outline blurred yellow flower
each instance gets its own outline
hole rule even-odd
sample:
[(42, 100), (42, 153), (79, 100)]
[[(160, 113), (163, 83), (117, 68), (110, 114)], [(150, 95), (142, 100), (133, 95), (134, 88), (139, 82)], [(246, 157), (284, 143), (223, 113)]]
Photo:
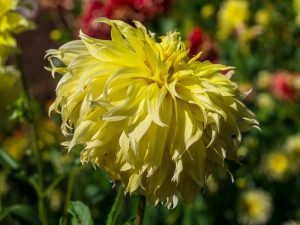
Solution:
[(1, 16), (7, 12), (11, 10), (15, 10), (18, 3), (18, 0), (0, 0), (0, 6), (1, 4), (0, 12), (0, 16)]
[(262, 165), (263, 171), (268, 178), (272, 180), (281, 181), (286, 179), (289, 174), (291, 170), (291, 164), (289, 160), (288, 156), (285, 152), (281, 151), (273, 151), (265, 156), (262, 161)]
[(272, 77), (272, 75), (267, 71), (263, 71), (259, 72), (257, 80), (256, 85), (259, 89), (268, 89), (271, 83)]
[(241, 178), (237, 178), (235, 182), (236, 186), (241, 189), (245, 187), (247, 183), (246, 179), (242, 177)]
[(244, 26), (247, 21), (248, 20), (250, 15), (248, 7), (248, 1), (244, 0), (226, 0), (222, 5), (218, 14), (218, 21), (219, 31), (218, 35), (219, 39), (226, 39), (234, 30)]
[(51, 31), (50, 34), (50, 39), (54, 41), (56, 41), (60, 40), (62, 36), (62, 32), (58, 29), (55, 29)]
[(200, 13), (203, 18), (208, 18), (212, 16), (215, 10), (214, 5), (212, 4), (208, 4), (204, 5), (201, 9)]
[(300, 0), (294, 0), (294, 6), (295, 12), (299, 13), (300, 11)]
[(262, 190), (258, 189), (252, 189), (254, 190), (249, 190), (244, 192), (241, 196), (238, 202), (237, 207), (238, 220), (240, 224), (247, 225), (259, 225), (267, 223), (271, 215), (272, 211), (272, 200), (270, 194)]
[[(62, 130), (65, 135), (72, 135), (72, 140), (64, 144), (70, 149), (77, 144), (84, 144), (84, 149), (80, 158), (83, 163), (89, 162), (105, 170), (113, 181), (122, 181), (126, 188), (126, 193), (138, 191), (145, 195), (150, 203), (158, 204), (160, 201), (170, 208), (176, 205), (180, 194), (187, 201), (192, 200), (199, 188), (205, 186), (205, 179), (214, 167), (219, 166), (227, 170), (224, 159), (236, 160), (236, 150), (241, 140), (241, 133), (258, 124), (253, 113), (246, 108), (238, 99), (239, 92), (235, 83), (220, 72), (231, 68), (229, 67), (212, 63), (208, 61), (203, 62), (197, 61), (201, 53), (191, 59), (187, 57), (189, 53), (177, 32), (168, 33), (157, 42), (153, 33), (149, 33), (141, 23), (134, 21), (136, 28), (121, 21), (102, 18), (97, 20), (112, 26), (111, 34), (112, 40), (102, 40), (89, 37), (81, 32), (79, 40), (70, 42), (55, 50), (49, 50), (47, 54), (52, 66), (51, 71), (53, 75), (57, 72), (63, 75), (57, 87), (57, 97), (50, 110), (54, 109), (62, 115)], [(55, 67), (54, 58), (62, 61), (65, 66)]]
[(36, 121), (37, 125), (38, 124), (37, 128), (38, 132), (38, 146), (40, 150), (46, 146), (52, 145), (56, 143), (58, 142), (56, 141), (61, 141), (61, 135), (58, 135), (59, 128), (53, 120), (47, 119), (42, 119), (44, 120)]
[(259, 141), (257, 140), (258, 139), (252, 136), (249, 136), (245, 138), (244, 141), (244, 145), (249, 148), (254, 149), (256, 149), (258, 147), (259, 143)]
[(299, 27), (300, 25), (300, 13), (299, 13), (297, 14), (296, 15), (295, 22)]
[(16, 132), (14, 136), (8, 137), (4, 140), (3, 145), (3, 147), (8, 154), (14, 158), (14, 159), (19, 160), (24, 156), (26, 148), (28, 147), (28, 140), (25, 134), (21, 131), (17, 132)]
[(17, 45), (15, 39), (12, 34), (16, 34), (33, 27), (31, 23), (20, 14), (16, 11), (16, 6), (17, 8), (18, 1), (14, 0), (0, 0), (0, 55), (0, 66), (3, 65), (6, 58), (9, 53), (15, 49)]
[(294, 9), (296, 13), (296, 16), (295, 20), (296, 24), (300, 26), (300, 0), (294, 0)]
[(49, 201), (49, 206), (52, 211), (58, 211), (61, 207), (63, 202), (62, 199), (64, 198), (63, 193), (58, 190), (55, 189), (49, 193), (47, 197), (48, 197)]
[(267, 26), (269, 23), (271, 19), (271, 15), (269, 10), (267, 9), (260, 9), (260, 10), (256, 12), (255, 16), (255, 20), (257, 24), (264, 26)]
[(298, 162), (295, 162), (300, 164), (300, 134), (298, 134), (293, 136), (292, 136), (287, 139), (285, 148), (290, 155), (291, 153), (292, 159), (292, 160), (296, 160)]
[(256, 100), (255, 102), (258, 107), (258, 108), (262, 109), (266, 109), (270, 111), (272, 111), (273, 110), (275, 106), (275, 102), (274, 99), (271, 94), (267, 93), (261, 93), (257, 95)]
[(254, 39), (263, 32), (263, 30), (261, 26), (257, 25), (256, 26), (248, 27), (242, 27), (238, 30), (237, 31), (238, 39), (241, 44), (243, 49), (241, 50), (247, 51), (249, 47), (248, 45), (249, 41), (253, 40)]

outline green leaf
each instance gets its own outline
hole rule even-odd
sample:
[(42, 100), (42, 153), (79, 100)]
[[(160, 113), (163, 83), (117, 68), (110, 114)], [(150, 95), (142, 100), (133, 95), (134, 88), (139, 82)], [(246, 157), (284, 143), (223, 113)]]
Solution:
[(133, 217), (127, 220), (123, 225), (134, 225), (135, 219), (136, 221), (136, 216), (133, 216)]
[(9, 215), (9, 210), (6, 208), (1, 208), (0, 211), (0, 221), (4, 219), (5, 217)]
[(77, 224), (86, 225), (93, 225), (93, 221), (91, 215), (90, 210), (86, 205), (79, 201), (71, 201), (68, 207), (68, 212), (72, 215), (71, 224), (74, 225), (79, 225)]
[(31, 224), (38, 224), (38, 221), (37, 216), (34, 212), (32, 208), (27, 205), (23, 204), (18, 204), (20, 205), (16, 205), (9, 207), (9, 212), (12, 214), (17, 216), (30, 223)]
[(20, 168), (20, 166), (17, 161), (8, 154), (4, 149), (0, 149), (0, 164), (2, 164), (2, 165), (10, 168), (15, 170)]
[(62, 216), (59, 220), (59, 225), (63, 225), (63, 221), (64, 221)]
[(37, 215), (34, 212), (32, 208), (27, 205), (23, 204), (17, 204), (19, 205), (14, 205), (7, 208), (2, 208), (0, 214), (0, 221), (4, 219), (6, 217), (11, 214), (18, 217), (22, 219), (22, 220), (34, 225), (37, 225), (38, 223)]

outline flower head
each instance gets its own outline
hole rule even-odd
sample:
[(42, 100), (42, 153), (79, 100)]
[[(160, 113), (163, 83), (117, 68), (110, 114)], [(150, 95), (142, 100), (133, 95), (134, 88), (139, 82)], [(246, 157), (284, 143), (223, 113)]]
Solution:
[(261, 9), (257, 11), (255, 15), (255, 19), (256, 23), (263, 26), (267, 26), (270, 22), (271, 18), (271, 14), (269, 10), (267, 9)]
[(0, 55), (0, 66), (3, 65), (9, 53), (15, 49), (17, 45), (16, 41), (13, 35), (19, 33), (32, 27), (32, 24), (16, 11), (16, 9), (18, 2), (17, 0), (0, 0)]
[(261, 93), (257, 95), (256, 101), (256, 105), (261, 109), (265, 109), (269, 111), (271, 111), (276, 107), (275, 102), (272, 96), (268, 93)]
[(15, 131), (13, 136), (7, 137), (3, 142), (3, 147), (8, 154), (14, 158), (14, 159), (19, 160), (24, 156), (26, 148), (28, 147), (28, 140), (25, 133), (21, 130), (17, 130), (19, 131)]
[(269, 219), (271, 215), (272, 209), (272, 200), (270, 194), (262, 190), (258, 189), (253, 189), (255, 190), (249, 190), (244, 192), (241, 196), (238, 202), (237, 207), (238, 219), (241, 224), (248, 225), (254, 225), (265, 224)]
[(291, 170), (291, 164), (288, 155), (283, 151), (274, 151), (266, 155), (262, 161), (262, 167), (264, 172), (267, 176), (269, 178), (272, 180), (281, 181), (281, 180), (285, 180), (289, 174)]
[(270, 87), (274, 95), (280, 99), (290, 101), (295, 99), (297, 95), (297, 92), (294, 86), (293, 85), (294, 75), (291, 74), (285, 71), (280, 71), (273, 74)]
[(79, 25), (83, 32), (90, 36), (104, 38), (109, 31), (106, 26), (102, 26), (98, 23), (93, 23), (94, 20), (101, 16), (107, 16), (108, 13), (104, 5), (101, 1), (97, 0), (88, 0), (90, 1), (86, 1), (83, 7), (83, 11), (80, 17), (79, 21)]
[(198, 54), (200, 51), (203, 52), (199, 59), (201, 61), (209, 60), (213, 62), (219, 61), (218, 60), (218, 52), (214, 44), (206, 34), (204, 34), (200, 27), (195, 27), (191, 32), (188, 37), (190, 49), (189, 52), (189, 56), (192, 57)]
[(84, 9), (79, 21), (81, 29), (90, 36), (104, 38), (108, 38), (110, 29), (103, 24), (97, 23), (93, 23), (95, 19), (101, 17), (105, 17), (113, 19), (119, 19), (123, 21), (132, 22), (130, 21), (135, 20), (144, 21), (149, 20), (165, 11), (171, 3), (172, 0), (109, 0), (105, 1), (97, 0), (87, 0), (84, 4), (83, 9)]
[(260, 71), (258, 74), (257, 80), (256, 83), (257, 88), (262, 89), (268, 89), (271, 83), (272, 77), (272, 75), (267, 71)]
[(201, 16), (206, 19), (210, 17), (214, 14), (215, 9), (213, 4), (207, 4), (203, 6), (200, 11)]
[[(80, 35), (81, 40), (69, 42), (56, 50), (49, 50), (48, 55), (52, 66), (51, 70), (53, 74), (57, 72), (63, 75), (57, 87), (57, 97), (51, 108), (60, 113), (62, 117), (62, 130), (65, 135), (71, 135), (71, 141), (66, 144), (70, 151), (75, 144), (84, 144), (80, 160), (84, 163), (90, 162), (106, 171), (113, 181), (121, 181), (129, 193), (139, 191), (147, 197), (148, 201), (155, 204), (162, 202), (169, 207), (175, 206), (180, 194), (188, 201), (193, 198), (199, 187), (205, 185), (205, 179), (214, 167), (221, 166), (226, 169), (224, 159), (236, 160), (236, 150), (241, 140), (241, 134), (257, 124), (254, 115), (238, 99), (237, 85), (220, 72), (231, 67), (214, 64), (208, 61), (202, 62), (197, 61), (199, 54), (191, 59), (187, 57), (188, 51), (177, 32), (168, 33), (157, 42), (153, 34), (148, 32), (142, 24), (136, 21), (134, 27), (121, 21), (102, 18), (97, 21), (111, 25), (111, 40), (94, 39), (82, 33)], [(57, 67), (55, 60), (61, 61), (65, 66)]]
[(218, 34), (220, 39), (225, 39), (236, 29), (238, 29), (245, 24), (249, 17), (250, 16), (248, 6), (248, 1), (242, 0), (226, 0), (222, 5), (218, 15), (219, 25), (220, 29)]
[(297, 134), (292, 136), (287, 139), (286, 146), (285, 145), (286, 150), (292, 157), (292, 159), (296, 160), (298, 164), (299, 163), (300, 165), (300, 134)]

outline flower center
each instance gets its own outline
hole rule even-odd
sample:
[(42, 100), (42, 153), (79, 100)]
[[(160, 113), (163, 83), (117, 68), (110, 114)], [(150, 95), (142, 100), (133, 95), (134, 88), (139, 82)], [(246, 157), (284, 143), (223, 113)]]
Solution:
[(274, 156), (274, 157), (271, 161), (271, 166), (272, 170), (274, 170), (276, 172), (281, 173), (285, 171), (287, 169), (288, 165), (288, 160), (282, 155), (277, 155), (279, 156)]

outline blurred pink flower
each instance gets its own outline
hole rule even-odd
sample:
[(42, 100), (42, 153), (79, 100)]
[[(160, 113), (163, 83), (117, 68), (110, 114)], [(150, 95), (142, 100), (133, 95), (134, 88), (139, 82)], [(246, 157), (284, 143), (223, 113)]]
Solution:
[(190, 57), (192, 57), (197, 54), (201, 51), (203, 52), (200, 58), (198, 59), (201, 61), (209, 60), (213, 62), (218, 62), (219, 60), (218, 52), (214, 44), (211, 40), (208, 35), (204, 34), (200, 27), (195, 27), (192, 31), (188, 36), (189, 43), (190, 49), (189, 53)]
[(88, 0), (84, 5), (83, 11), (79, 19), (79, 25), (82, 31), (86, 34), (93, 37), (106, 38), (108, 38), (107, 37), (103, 35), (109, 33), (109, 27), (104, 26), (103, 23), (101, 24), (93, 22), (98, 18), (101, 17), (108, 17), (109, 13), (105, 6), (101, 1), (97, 0)]
[(99, 24), (94, 23), (95, 19), (102, 17), (106, 17), (112, 19), (117, 19), (122, 20), (126, 22), (132, 22), (132, 20), (138, 20), (142, 22), (152, 19), (157, 15), (161, 14), (166, 10), (172, 1), (173, 0), (102, 0), (88, 0), (84, 3), (82, 15), (79, 20), (80, 26), (84, 33), (94, 37), (107, 38), (109, 37), (109, 27), (105, 25)]
[(294, 87), (293, 82), (295, 76), (285, 71), (278, 71), (280, 72), (275, 72), (272, 76), (270, 88), (272, 93), (277, 97), (280, 99), (290, 101), (294, 100), (296, 97), (297, 93)]

